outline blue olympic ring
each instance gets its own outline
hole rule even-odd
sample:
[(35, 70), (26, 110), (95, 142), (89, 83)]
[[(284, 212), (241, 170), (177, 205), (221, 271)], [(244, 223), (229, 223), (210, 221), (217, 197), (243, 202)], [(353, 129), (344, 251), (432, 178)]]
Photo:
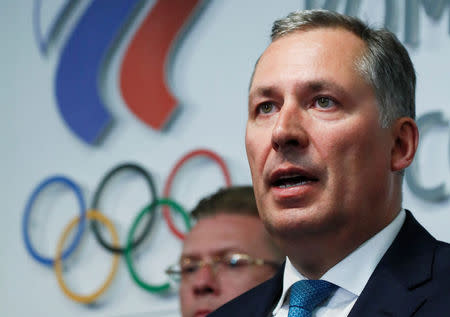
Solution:
[(80, 211), (80, 219), (77, 232), (72, 242), (62, 254), (62, 259), (65, 259), (75, 250), (79, 243), (83, 234), (86, 224), (86, 213), (85, 202), (82, 195), (80, 187), (68, 178), (67, 177), (58, 175), (58, 176), (49, 177), (40, 183), (33, 192), (26, 204), (22, 225), (23, 237), (26, 247), (31, 256), (39, 262), (47, 266), (53, 266), (54, 262), (54, 259), (42, 256), (32, 246), (28, 232), (28, 226), (32, 207), (37, 197), (44, 188), (53, 183), (61, 183), (69, 187), (75, 193), (79, 203)]

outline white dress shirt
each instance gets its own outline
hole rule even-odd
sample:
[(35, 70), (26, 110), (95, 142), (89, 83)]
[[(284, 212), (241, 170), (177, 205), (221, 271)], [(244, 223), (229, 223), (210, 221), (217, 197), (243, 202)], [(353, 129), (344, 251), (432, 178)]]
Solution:
[[(338, 286), (336, 292), (328, 299), (317, 307), (312, 313), (312, 317), (323, 317), (327, 316), (340, 317), (348, 316), (348, 315), (369, 279), (375, 268), (397, 235), (405, 219), (405, 211), (402, 209), (395, 219), (381, 231), (365, 242), (354, 251), (326, 272), (321, 278)], [(290, 288), (295, 282), (306, 278), (296, 270), (287, 257), (283, 278), (283, 291), (281, 296), (271, 315), (277, 317), (288, 317)]]

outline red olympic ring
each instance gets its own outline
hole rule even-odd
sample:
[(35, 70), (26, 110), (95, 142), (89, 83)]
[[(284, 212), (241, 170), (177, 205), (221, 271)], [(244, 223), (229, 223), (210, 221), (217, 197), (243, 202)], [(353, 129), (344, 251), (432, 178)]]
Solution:
[[(163, 191), (163, 197), (169, 197), (173, 181), (178, 171), (181, 167), (185, 163), (192, 158), (199, 156), (203, 156), (207, 157), (216, 162), (219, 166), (223, 174), (225, 181), (227, 187), (231, 185), (231, 179), (230, 174), (227, 167), (225, 163), (221, 157), (215, 153), (209, 150), (203, 149), (198, 149), (184, 155), (175, 165), (168, 177)], [(171, 232), (177, 237), (181, 240), (184, 240), (185, 234), (177, 229), (174, 223), (168, 206), (163, 206), (163, 215), (166, 222)]]

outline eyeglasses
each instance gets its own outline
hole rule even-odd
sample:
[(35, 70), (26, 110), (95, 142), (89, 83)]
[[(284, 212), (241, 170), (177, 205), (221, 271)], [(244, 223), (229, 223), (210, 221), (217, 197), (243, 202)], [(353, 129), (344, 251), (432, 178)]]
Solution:
[(217, 274), (218, 272), (225, 273), (238, 272), (241, 268), (252, 265), (260, 266), (265, 265), (269, 265), (276, 269), (279, 268), (280, 264), (274, 261), (266, 260), (258, 258), (254, 258), (246, 254), (235, 253), (219, 256), (215, 256), (208, 260), (185, 258), (178, 263), (171, 266), (164, 272), (174, 281), (178, 282), (182, 279), (187, 279), (192, 278), (203, 266), (209, 265), (213, 270), (213, 272)]

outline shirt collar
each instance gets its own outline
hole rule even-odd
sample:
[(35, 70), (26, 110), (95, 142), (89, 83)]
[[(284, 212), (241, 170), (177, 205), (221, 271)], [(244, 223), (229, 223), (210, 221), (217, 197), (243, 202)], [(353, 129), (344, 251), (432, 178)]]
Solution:
[[(325, 273), (321, 278), (334, 284), (344, 289), (357, 296), (359, 296), (377, 265), (399, 232), (404, 222), (406, 215), (404, 210), (402, 209), (394, 220), (386, 227), (371, 238), (363, 243), (355, 250)], [(294, 268), (288, 257), (286, 257), (286, 263), (283, 276), (283, 289), (282, 294), (273, 312), (274, 316), (281, 307), (286, 299), (289, 289), (295, 282), (306, 278)]]

